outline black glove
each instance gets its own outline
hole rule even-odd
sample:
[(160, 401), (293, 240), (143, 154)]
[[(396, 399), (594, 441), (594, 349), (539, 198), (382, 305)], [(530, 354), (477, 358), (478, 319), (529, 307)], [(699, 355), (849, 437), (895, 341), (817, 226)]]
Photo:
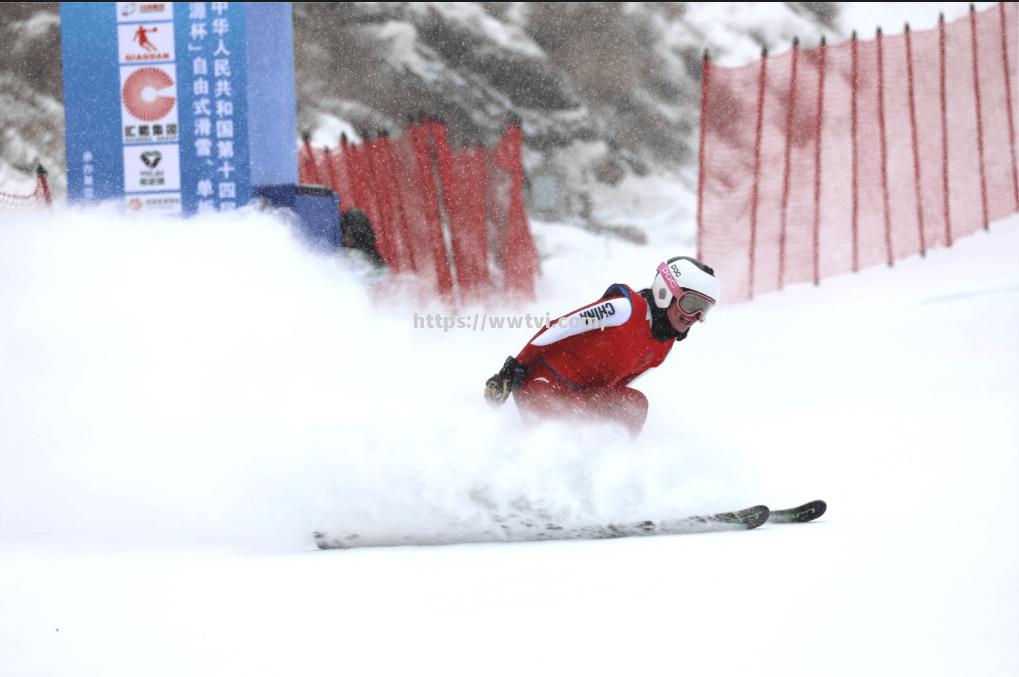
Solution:
[(501, 405), (507, 400), (511, 392), (523, 381), (527, 374), (528, 368), (511, 356), (507, 358), (501, 370), (486, 381), (485, 392), (485, 399), (494, 405)]

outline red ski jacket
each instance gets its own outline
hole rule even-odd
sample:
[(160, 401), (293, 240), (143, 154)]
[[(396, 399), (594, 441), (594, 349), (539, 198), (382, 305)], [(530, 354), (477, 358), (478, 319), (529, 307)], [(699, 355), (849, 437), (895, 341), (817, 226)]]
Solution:
[(515, 358), (529, 369), (521, 386), (540, 380), (576, 391), (593, 388), (626, 386), (646, 371), (662, 363), (677, 339), (685, 338), (685, 334), (676, 334), (662, 312), (654, 312), (645, 296), (622, 283), (610, 287), (598, 301), (563, 316), (538, 332)]

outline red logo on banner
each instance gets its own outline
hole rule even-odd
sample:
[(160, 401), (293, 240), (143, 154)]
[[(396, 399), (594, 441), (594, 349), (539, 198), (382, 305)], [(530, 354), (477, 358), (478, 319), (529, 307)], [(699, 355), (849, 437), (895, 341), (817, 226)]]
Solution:
[(161, 94), (159, 92), (173, 86), (174, 82), (168, 73), (158, 68), (148, 67), (138, 69), (129, 76), (125, 82), (122, 92), (123, 100), (128, 112), (137, 119), (148, 122), (158, 120), (166, 116), (172, 110), (175, 103), (175, 97)]
[(152, 52), (158, 51), (158, 49), (150, 40), (148, 34), (158, 32), (158, 26), (154, 26), (148, 29), (143, 26), (139, 26), (133, 36), (134, 41), (138, 43), (140, 47), (146, 50)]

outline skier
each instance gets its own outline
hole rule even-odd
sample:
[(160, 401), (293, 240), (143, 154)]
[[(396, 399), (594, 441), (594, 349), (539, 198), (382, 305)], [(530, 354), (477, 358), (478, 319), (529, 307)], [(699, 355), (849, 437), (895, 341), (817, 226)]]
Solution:
[(719, 298), (720, 286), (712, 268), (690, 257), (673, 257), (659, 265), (651, 288), (637, 292), (624, 284), (613, 284), (599, 300), (558, 319), (538, 332), (516, 357), (507, 358), (501, 370), (486, 381), (485, 396), (491, 404), (502, 404), (513, 394), (518, 408), (526, 420), (562, 417), (609, 420), (622, 423), (635, 438), (642, 429), (647, 414), (648, 402), (644, 394), (628, 385), (648, 369), (660, 366), (675, 342), (686, 338), (692, 325), (703, 319)]

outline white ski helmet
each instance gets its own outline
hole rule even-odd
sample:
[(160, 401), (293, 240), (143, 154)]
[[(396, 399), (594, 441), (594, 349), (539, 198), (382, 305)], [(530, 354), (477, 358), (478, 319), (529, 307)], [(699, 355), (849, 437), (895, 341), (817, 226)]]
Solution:
[(652, 286), (652, 292), (656, 306), (661, 309), (667, 309), (677, 294), (683, 289), (691, 290), (709, 298), (716, 304), (720, 296), (720, 284), (712, 268), (691, 257), (680, 256), (672, 258), (660, 264)]

